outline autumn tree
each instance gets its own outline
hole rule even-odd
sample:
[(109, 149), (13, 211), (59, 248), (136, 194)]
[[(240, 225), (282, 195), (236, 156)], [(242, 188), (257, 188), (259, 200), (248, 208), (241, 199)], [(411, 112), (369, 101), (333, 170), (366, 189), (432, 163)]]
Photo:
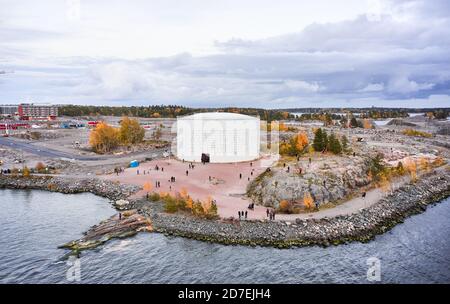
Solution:
[(306, 133), (304, 132), (299, 132), (295, 137), (295, 146), (297, 151), (302, 152), (306, 147), (309, 143), (308, 137)]
[(363, 122), (363, 128), (366, 129), (371, 129), (373, 127), (371, 123), (368, 119), (364, 119)]
[(118, 130), (104, 122), (100, 122), (90, 133), (89, 142), (90, 145), (93, 150), (98, 153), (104, 153), (108, 152), (117, 147), (119, 143), (118, 134)]
[(305, 191), (303, 199), (304, 206), (308, 209), (313, 209), (314, 205), (314, 201), (310, 193)]
[(285, 213), (290, 213), (292, 208), (292, 204), (287, 200), (281, 200), (279, 203), (279, 208), (278, 208), (280, 212)]
[(137, 119), (131, 119), (127, 117), (124, 117), (120, 123), (119, 136), (119, 140), (124, 144), (134, 144), (138, 143), (142, 141), (145, 135), (145, 129), (142, 127)]

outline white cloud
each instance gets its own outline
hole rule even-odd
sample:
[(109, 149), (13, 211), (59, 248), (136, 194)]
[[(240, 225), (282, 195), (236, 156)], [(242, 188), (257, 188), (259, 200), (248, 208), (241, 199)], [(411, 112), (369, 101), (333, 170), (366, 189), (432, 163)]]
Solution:
[[(410, 106), (420, 102), (437, 102), (429, 96), (449, 96), (450, 89), (450, 3), (441, 0), (427, 1), (347, 1), (348, 8), (334, 1), (287, 1), (282, 5), (268, 1), (202, 2), (198, 0), (186, 1), (172, 8), (169, 1), (139, 2), (134, 5), (121, 2), (81, 1), (80, 20), (68, 22), (64, 14), (66, 7), (60, 3), (53, 5), (43, 1), (37, 8), (27, 2), (6, 1), (4, 5), (7, 9), (0, 12), (0, 34), (5, 38), (0, 41), (0, 70), (15, 71), (15, 74), (0, 74), (0, 103), (10, 103), (32, 95), (34, 100), (54, 100), (58, 102), (129, 103), (177, 103), (187, 105), (235, 105), (261, 107), (282, 106), (356, 105), (368, 102), (392, 104), (400, 100), (411, 100)], [(47, 22), (41, 22), (43, 14)]]
[(362, 89), (358, 90), (358, 92), (363, 92), (361, 93), (370, 92), (379, 92), (384, 90), (384, 84), (382, 83), (371, 83)]
[(436, 84), (428, 83), (418, 83), (415, 81), (410, 80), (406, 77), (405, 77), (399, 76), (401, 77), (393, 77), (390, 81), (388, 85), (388, 90), (393, 93), (412, 93), (417, 92), (423, 90), (431, 90), (435, 85)]

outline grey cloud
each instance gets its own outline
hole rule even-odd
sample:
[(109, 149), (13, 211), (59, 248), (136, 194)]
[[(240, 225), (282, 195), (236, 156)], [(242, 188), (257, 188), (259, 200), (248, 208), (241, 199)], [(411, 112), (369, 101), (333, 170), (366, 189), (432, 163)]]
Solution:
[(406, 104), (412, 106), (441, 105), (450, 100), (450, 15), (441, 12), (449, 12), (450, 2), (439, 1), (389, 1), (393, 11), (410, 15), (406, 22), (387, 14), (374, 19), (361, 16), (355, 19), (336, 23), (310, 25), (300, 32), (259, 40), (245, 40), (237, 38), (224, 42), (215, 42), (220, 54), (205, 56), (196, 56), (186, 53), (168, 57), (133, 60), (81, 58), (55, 59), (59, 73), (63, 67), (82, 67), (65, 72), (74, 77), (64, 77), (59, 82), (50, 76), (48, 84), (65, 88), (74, 101), (92, 100), (105, 101), (105, 100), (156, 103), (177, 103), (200, 106), (234, 105), (262, 107), (329, 106), (358, 106)]

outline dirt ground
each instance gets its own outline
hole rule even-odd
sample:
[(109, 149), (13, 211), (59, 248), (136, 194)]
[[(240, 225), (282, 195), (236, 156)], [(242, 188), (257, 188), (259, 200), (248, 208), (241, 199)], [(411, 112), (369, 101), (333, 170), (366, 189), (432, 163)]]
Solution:
[[(267, 159), (230, 164), (204, 164), (194, 163), (194, 169), (189, 168), (189, 162), (184, 162), (174, 159), (169, 159), (165, 160), (158, 160), (142, 163), (138, 168), (129, 168), (118, 175), (112, 174), (100, 176), (102, 178), (128, 184), (132, 184), (143, 185), (148, 182), (152, 185), (152, 191), (161, 192), (167, 192), (173, 194), (179, 192), (184, 188), (193, 199), (206, 200), (209, 196), (217, 201), (219, 215), (224, 218), (232, 216), (237, 217), (239, 211), (245, 211), (251, 202), (245, 197), (246, 188), (250, 181), (254, 179), (266, 169), (268, 164)], [(261, 219), (266, 217), (266, 207), (255, 206), (255, 210), (249, 211), (248, 218), (253, 219)], [(144, 196), (147, 192), (143, 190), (135, 194), (138, 196)], [(158, 180), (161, 184), (161, 188), (155, 188), (155, 184)], [(176, 181), (170, 182), (171, 176), (175, 177)], [(160, 171), (155, 169), (156, 166), (161, 167)]]

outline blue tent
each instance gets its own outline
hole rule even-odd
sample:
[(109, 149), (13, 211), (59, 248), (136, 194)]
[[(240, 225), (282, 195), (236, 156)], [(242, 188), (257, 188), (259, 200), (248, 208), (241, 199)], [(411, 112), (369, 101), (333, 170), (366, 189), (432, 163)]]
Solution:
[(134, 168), (139, 166), (139, 162), (136, 160), (132, 160), (134, 161), (131, 161), (129, 166), (130, 168)]

